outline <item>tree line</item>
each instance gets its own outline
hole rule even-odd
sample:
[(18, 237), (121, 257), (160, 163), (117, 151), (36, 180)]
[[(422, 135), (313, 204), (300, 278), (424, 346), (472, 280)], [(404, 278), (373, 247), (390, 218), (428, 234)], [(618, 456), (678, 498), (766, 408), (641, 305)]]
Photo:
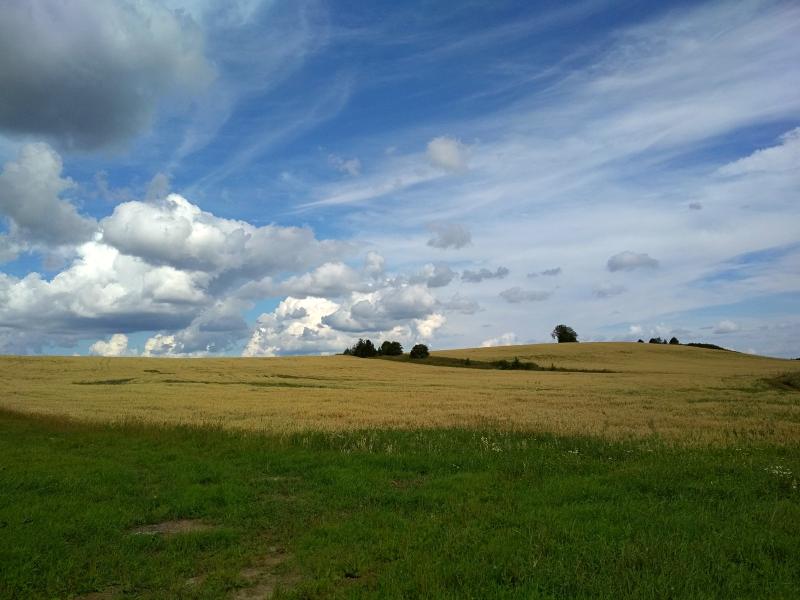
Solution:
[[(370, 339), (360, 339), (352, 346), (344, 350), (343, 355), (355, 356), (361, 358), (370, 358), (380, 356), (399, 356), (403, 355), (403, 346), (398, 341), (383, 341), (379, 347), (376, 347)], [(429, 357), (429, 348), (424, 344), (415, 344), (409, 353), (410, 359), (417, 359)]]

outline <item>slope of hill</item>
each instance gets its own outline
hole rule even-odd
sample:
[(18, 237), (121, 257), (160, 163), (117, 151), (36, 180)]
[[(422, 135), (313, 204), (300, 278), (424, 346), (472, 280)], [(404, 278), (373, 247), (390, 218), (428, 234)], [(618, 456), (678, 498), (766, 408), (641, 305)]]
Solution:
[(628, 343), (585, 343), (501, 347), (444, 351), (440, 355), (479, 360), (514, 359), (574, 369), (608, 369), (608, 373), (485, 370), (423, 366), (419, 364), (338, 356), (324, 357), (176, 359), (57, 357), (1, 357), (0, 367), (0, 408), (98, 421), (137, 420), (161, 423), (219, 424), (223, 427), (278, 431), (476, 426), (567, 434), (586, 434), (614, 438), (657, 436), (689, 443), (724, 442), (743, 437), (779, 441), (800, 441), (800, 397), (791, 385), (769, 383), (777, 377), (800, 373), (800, 362), (703, 349)]

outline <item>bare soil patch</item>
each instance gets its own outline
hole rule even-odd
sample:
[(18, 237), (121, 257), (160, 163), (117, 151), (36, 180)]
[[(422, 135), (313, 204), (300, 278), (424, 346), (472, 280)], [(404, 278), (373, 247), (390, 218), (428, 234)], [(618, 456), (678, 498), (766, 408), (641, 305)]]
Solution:
[(180, 519), (142, 526), (131, 531), (135, 535), (174, 535), (178, 534), (213, 530), (214, 526), (210, 525), (199, 520), (185, 519)]
[(259, 558), (253, 565), (242, 570), (239, 575), (247, 582), (248, 586), (238, 590), (233, 596), (233, 600), (246, 600), (267, 599), (272, 597), (278, 587), (288, 587), (298, 583), (300, 579), (296, 574), (278, 572), (280, 566), (290, 557), (282, 547), (273, 546), (267, 549), (267, 553)]

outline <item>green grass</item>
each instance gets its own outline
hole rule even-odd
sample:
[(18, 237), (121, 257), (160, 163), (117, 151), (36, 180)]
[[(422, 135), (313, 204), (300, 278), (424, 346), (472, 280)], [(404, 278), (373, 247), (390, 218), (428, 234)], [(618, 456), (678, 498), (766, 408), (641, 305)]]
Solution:
[[(135, 425), (87, 425), (0, 412), (0, 598), (67, 598), (96, 591), (112, 591), (128, 598), (220, 598), (247, 584), (241, 571), (277, 546), (285, 549), (286, 561), (274, 567), (281, 597), (554, 598), (795, 598), (800, 587), (800, 452), (797, 447), (677, 448), (652, 440), (623, 443), (597, 440), (469, 430), (376, 431), (268, 436), (198, 428), (158, 428)], [(179, 518), (200, 519), (214, 528), (170, 537), (131, 534), (133, 527)]]

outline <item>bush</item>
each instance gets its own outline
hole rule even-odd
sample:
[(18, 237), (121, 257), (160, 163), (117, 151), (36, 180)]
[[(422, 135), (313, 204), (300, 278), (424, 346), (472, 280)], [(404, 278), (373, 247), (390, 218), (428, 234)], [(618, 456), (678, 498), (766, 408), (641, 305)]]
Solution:
[(429, 357), (429, 350), (427, 346), (423, 344), (416, 344), (411, 350), (409, 355), (411, 359), (423, 359)]
[(551, 337), (561, 343), (578, 342), (577, 335), (574, 329), (563, 324), (558, 324), (551, 333)]

